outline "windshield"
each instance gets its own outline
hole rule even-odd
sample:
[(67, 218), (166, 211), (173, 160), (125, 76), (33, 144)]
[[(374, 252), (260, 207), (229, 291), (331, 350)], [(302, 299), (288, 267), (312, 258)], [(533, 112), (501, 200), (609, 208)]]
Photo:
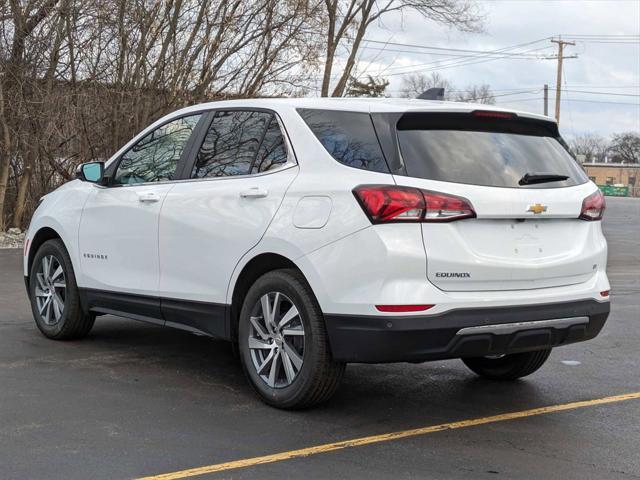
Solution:
[[(421, 122), (419, 116), (413, 114), (411, 121), (399, 120), (397, 133), (401, 152), (408, 176), (450, 182), (488, 186), (522, 188), (552, 188), (572, 186), (584, 183), (589, 180), (581, 168), (556, 137), (553, 130), (533, 124), (529, 126), (517, 118), (499, 121), (472, 118), (469, 113), (455, 121), (434, 121), (435, 114), (424, 114), (426, 122)], [(526, 176), (543, 175), (553, 176), (540, 183), (519, 182)]]

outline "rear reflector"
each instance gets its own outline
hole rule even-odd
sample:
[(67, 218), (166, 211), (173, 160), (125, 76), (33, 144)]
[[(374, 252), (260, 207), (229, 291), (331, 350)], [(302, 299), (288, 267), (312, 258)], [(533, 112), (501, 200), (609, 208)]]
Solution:
[(410, 312), (425, 311), (435, 306), (433, 305), (376, 305), (376, 309), (382, 312)]
[(606, 291), (601, 291), (600, 294), (602, 297), (608, 297), (610, 294), (610, 290), (604, 290)]
[(377, 224), (381, 223), (422, 222), (443, 222), (476, 217), (475, 212), (469, 201), (461, 197), (442, 193), (422, 190), (416, 188), (391, 185), (360, 185), (352, 191), (372, 223)]
[(588, 221), (602, 220), (606, 205), (604, 196), (600, 190), (598, 190), (584, 199), (582, 205), (581, 212), (579, 218)]

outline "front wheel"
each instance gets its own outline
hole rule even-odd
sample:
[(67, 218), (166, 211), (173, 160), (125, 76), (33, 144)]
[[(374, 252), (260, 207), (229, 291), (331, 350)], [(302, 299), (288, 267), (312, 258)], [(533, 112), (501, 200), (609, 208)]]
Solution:
[(543, 349), (543, 350), (505, 355), (496, 357), (484, 357), (462, 358), (462, 360), (468, 368), (477, 374), (484, 377), (497, 380), (514, 380), (531, 374), (539, 369), (546, 361), (551, 353), (551, 349)]
[(239, 320), (238, 343), (242, 365), (248, 380), (263, 401), (277, 408), (293, 409), (309, 407), (328, 400), (338, 388), (346, 366), (332, 359), (322, 313), (313, 293), (303, 276), (298, 271), (291, 269), (271, 271), (259, 278), (250, 289), (245, 298)]
[(52, 239), (43, 243), (36, 253), (31, 267), (29, 281), (29, 289), (32, 311), (37, 327), (48, 338), (59, 340), (64, 340), (82, 338), (88, 334), (94, 323), (95, 315), (91, 313), (87, 314), (82, 311), (80, 304), (78, 289), (70, 257), (62, 241), (58, 239)]

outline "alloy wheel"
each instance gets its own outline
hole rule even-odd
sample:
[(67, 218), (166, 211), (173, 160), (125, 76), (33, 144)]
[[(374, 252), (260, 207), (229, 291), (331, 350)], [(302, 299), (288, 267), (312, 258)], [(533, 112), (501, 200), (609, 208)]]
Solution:
[(304, 325), (298, 309), (290, 298), (280, 292), (271, 292), (263, 295), (253, 308), (250, 319), (251, 324), (247, 341), (253, 365), (260, 378), (271, 388), (283, 388), (291, 385), (302, 368), (304, 355), (305, 339)]
[(65, 273), (62, 265), (56, 257), (52, 255), (45, 255), (41, 260), (36, 276), (35, 296), (39, 315), (45, 324), (51, 326), (55, 325), (61, 320), (64, 310), (66, 295), (66, 282)]

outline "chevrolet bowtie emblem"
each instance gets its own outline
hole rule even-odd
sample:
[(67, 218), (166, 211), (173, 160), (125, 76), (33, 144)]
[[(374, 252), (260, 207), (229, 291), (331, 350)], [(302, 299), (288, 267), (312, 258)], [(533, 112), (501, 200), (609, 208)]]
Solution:
[(540, 214), (547, 211), (547, 207), (548, 206), (537, 203), (536, 204), (530, 205), (527, 210), (527, 212), (531, 212), (534, 214)]

